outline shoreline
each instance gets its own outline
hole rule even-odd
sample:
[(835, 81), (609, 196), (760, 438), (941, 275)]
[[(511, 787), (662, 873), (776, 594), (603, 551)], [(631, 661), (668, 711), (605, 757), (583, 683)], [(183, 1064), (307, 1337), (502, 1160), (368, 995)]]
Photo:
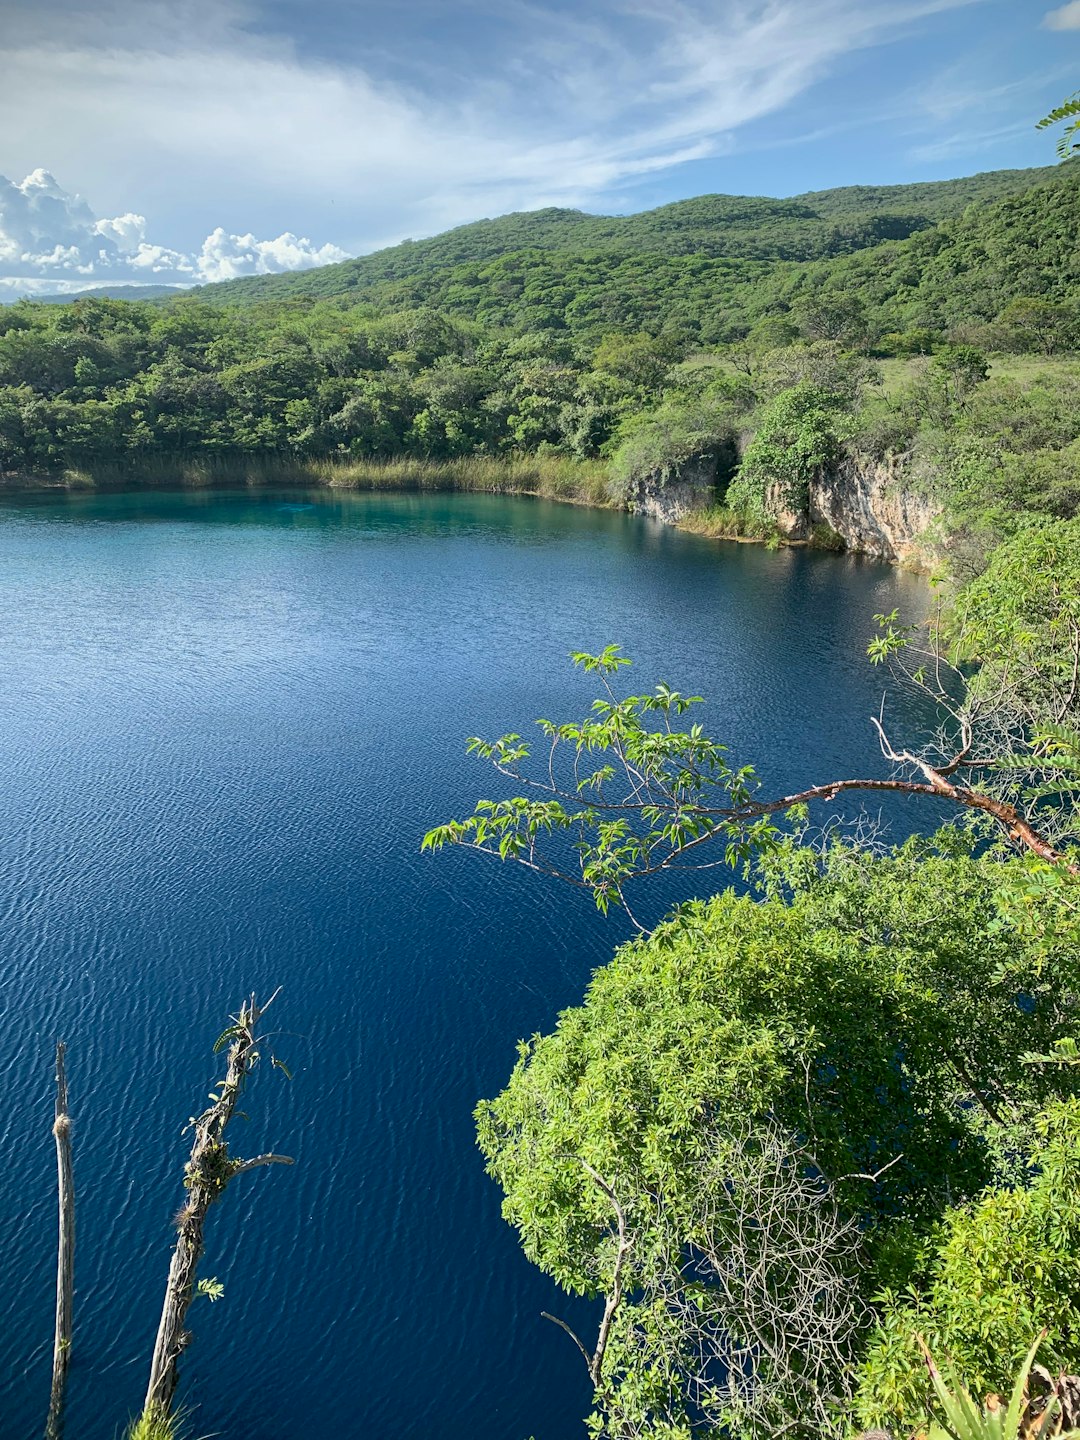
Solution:
[[(455, 461), (406, 460), (368, 461), (205, 459), (165, 461), (158, 457), (141, 467), (111, 466), (97, 472), (70, 469), (60, 473), (0, 473), (0, 500), (5, 496), (225, 492), (297, 490), (326, 493), (346, 492), (420, 494), (429, 493), (492, 494), (535, 499), (627, 514), (636, 513), (611, 495), (606, 464), (549, 457), (495, 459), (474, 456)], [(690, 512), (680, 520), (655, 522), (708, 542), (756, 545), (778, 549), (811, 549), (859, 557), (905, 569), (913, 568), (857, 550), (831, 545), (815, 545), (812, 538), (786, 538), (777, 533), (739, 533), (734, 516), (719, 529), (709, 510)]]

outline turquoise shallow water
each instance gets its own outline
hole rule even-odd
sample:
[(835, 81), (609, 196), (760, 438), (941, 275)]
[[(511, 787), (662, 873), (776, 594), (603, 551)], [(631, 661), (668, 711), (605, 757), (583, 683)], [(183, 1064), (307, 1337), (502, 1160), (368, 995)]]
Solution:
[[(773, 785), (787, 789), (856, 772), (884, 774), (869, 723), (883, 679), (863, 658), (875, 611), (924, 608), (922, 582), (860, 559), (708, 543), (623, 516), (494, 496), (156, 494), (30, 498), (0, 503), (0, 995), (0, 1434), (29, 1437), (42, 1429), (51, 1350), (55, 1175), (50, 1130), (52, 1041), (66, 1037), (76, 1134), (78, 1282), (70, 1435), (109, 1440), (141, 1400), (166, 1269), (185, 1147), (180, 1131), (215, 1077), (208, 1049), (242, 994), (280, 986), (275, 1046), (296, 1077), (259, 1072), (233, 1143), (294, 1154), (296, 1167), (242, 1176), (211, 1220), (206, 1270), (226, 1286), (222, 1303), (199, 1302), (182, 1374), (193, 1432), (288, 1440), (325, 1435), (554, 1440), (579, 1434), (588, 1391), (570, 1341), (538, 1316), (543, 1307), (589, 1320), (522, 1259), (473, 1145), (471, 1108), (507, 1078), (518, 1037), (549, 1027), (629, 928), (576, 893), (466, 854), (419, 855), (422, 831), (494, 790), (496, 777), (464, 754), (462, 737), (580, 713), (593, 691), (565, 662), (568, 651), (618, 642), (636, 658), (635, 682), (666, 681), (709, 697), (704, 719)], [(645, 896), (650, 921), (685, 890)], [(889, 814), (897, 834), (926, 816), (900, 807)]]

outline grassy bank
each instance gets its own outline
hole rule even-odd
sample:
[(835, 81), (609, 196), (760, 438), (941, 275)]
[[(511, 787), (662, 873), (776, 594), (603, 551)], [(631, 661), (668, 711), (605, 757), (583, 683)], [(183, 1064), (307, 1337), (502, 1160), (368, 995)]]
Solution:
[(779, 545), (791, 543), (782, 539), (774, 525), (754, 522), (730, 507), (718, 504), (689, 511), (676, 522), (677, 528), (709, 539), (753, 542)]
[(462, 491), (529, 495), (592, 506), (613, 507), (616, 503), (609, 492), (607, 464), (599, 461), (580, 461), (558, 456), (503, 457), (469, 456), (454, 460), (408, 458), (384, 460), (310, 459), (288, 455), (252, 456), (222, 454), (218, 456), (155, 456), (142, 460), (49, 472), (0, 476), (1, 489), (26, 491), (48, 489), (93, 490), (273, 488), (283, 486), (367, 490)]
[(467, 491), (527, 495), (612, 509), (618, 505), (609, 488), (607, 462), (575, 460), (557, 456), (513, 456), (504, 458), (471, 456), (453, 460), (402, 459), (382, 461), (311, 461), (303, 469), (312, 482), (334, 488), (373, 490), (392, 489), (444, 491)]

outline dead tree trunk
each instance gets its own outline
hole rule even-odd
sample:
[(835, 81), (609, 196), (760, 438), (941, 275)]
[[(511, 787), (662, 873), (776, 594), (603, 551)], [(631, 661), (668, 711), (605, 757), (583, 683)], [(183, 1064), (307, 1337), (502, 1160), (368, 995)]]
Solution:
[(57, 1440), (61, 1433), (64, 1397), (70, 1354), (72, 1327), (74, 1264), (74, 1198), (71, 1131), (65, 1068), (65, 1044), (59, 1041), (56, 1050), (56, 1078), (57, 1090), (53, 1131), (56, 1148), (58, 1176), (58, 1249), (53, 1363), (50, 1405), (46, 1431), (47, 1440)]
[(251, 995), (219, 1041), (216, 1050), (229, 1043), (226, 1073), (209, 1107), (194, 1122), (195, 1137), (183, 1178), (189, 1197), (177, 1217), (178, 1234), (170, 1267), (144, 1407), (145, 1414), (169, 1415), (178, 1382), (177, 1361), (191, 1338), (185, 1327), (187, 1311), (196, 1292), (196, 1271), (204, 1249), (204, 1226), (210, 1206), (222, 1196), (230, 1180), (239, 1173), (263, 1164), (292, 1163), (290, 1158), (267, 1153), (247, 1161), (230, 1158), (224, 1135), (248, 1076), (258, 1060), (256, 1025), (267, 1006), (259, 1007)]

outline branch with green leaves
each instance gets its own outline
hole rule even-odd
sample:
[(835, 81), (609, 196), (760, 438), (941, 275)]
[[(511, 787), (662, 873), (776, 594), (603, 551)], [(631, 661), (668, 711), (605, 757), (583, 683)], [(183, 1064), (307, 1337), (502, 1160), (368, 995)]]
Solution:
[(1066, 159), (1080, 151), (1080, 139), (1074, 138), (1080, 135), (1080, 92), (1077, 92), (1039, 121), (1036, 128), (1042, 130), (1069, 120), (1056, 146), (1059, 158)]
[[(583, 720), (563, 723), (537, 720), (545, 748), (538, 756), (529, 742), (513, 731), (491, 742), (473, 736), (467, 747), (522, 790), (506, 800), (479, 800), (472, 815), (436, 826), (423, 838), (424, 851), (455, 845), (480, 851), (590, 890), (602, 912), (615, 902), (626, 907), (625, 886), (635, 879), (669, 870), (736, 866), (777, 844), (780, 835), (772, 817), (804, 818), (808, 807), (848, 792), (887, 792), (943, 798), (989, 817), (1019, 846), (1054, 864), (1063, 858), (1016, 806), (978, 789), (958, 775), (977, 763), (963, 738), (960, 752), (938, 766), (921, 756), (892, 748), (879, 719), (874, 719), (884, 753), (898, 768), (895, 778), (843, 778), (778, 797), (763, 798), (753, 767), (732, 765), (727, 747), (706, 735), (699, 724), (684, 730), (675, 728), (686, 712), (702, 701), (661, 684), (651, 693), (619, 697), (612, 680), (631, 661), (610, 645), (598, 655), (575, 653), (573, 664), (600, 679), (603, 690)], [(902, 648), (899, 630), (871, 658), (884, 659)]]

